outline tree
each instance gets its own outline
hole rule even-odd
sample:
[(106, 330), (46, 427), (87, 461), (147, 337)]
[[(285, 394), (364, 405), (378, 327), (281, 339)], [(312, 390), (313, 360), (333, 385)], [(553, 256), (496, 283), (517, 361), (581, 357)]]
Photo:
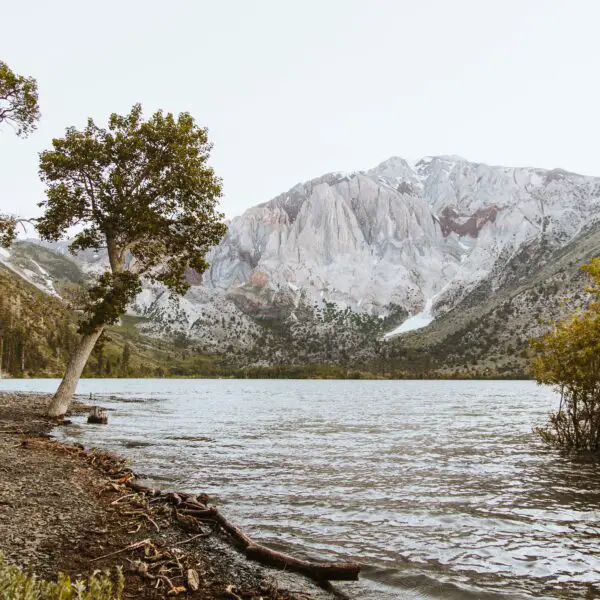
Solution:
[(25, 137), (35, 130), (40, 116), (37, 82), (33, 77), (26, 77), (15, 74), (6, 63), (0, 61), (0, 124), (9, 122), (16, 130), (17, 136)]
[(124, 347), (122, 353), (121, 362), (121, 366), (123, 374), (127, 375), (129, 370), (131, 354), (130, 344), (127, 342)]
[[(0, 125), (7, 123), (15, 128), (17, 136), (24, 137), (36, 129), (40, 114), (38, 100), (37, 82), (34, 78), (16, 75), (4, 62), (0, 61)], [(17, 225), (31, 221), (0, 212), (0, 246), (6, 247), (10, 245), (16, 234)]]
[(550, 415), (547, 426), (535, 428), (539, 435), (548, 443), (568, 451), (579, 452), (597, 452), (600, 448), (600, 258), (595, 258), (582, 267), (592, 279), (592, 286), (587, 290), (591, 295), (591, 300), (586, 309), (565, 319), (542, 337), (531, 342), (536, 355), (532, 362), (532, 371), (538, 383), (552, 385), (560, 394), (560, 404), (557, 412)]
[(42, 239), (55, 241), (67, 235), (69, 228), (76, 225), (80, 228), (70, 244), (71, 252), (103, 248), (107, 251), (109, 267), (89, 290), (85, 313), (79, 325), (80, 343), (70, 359), (63, 379), (48, 408), (48, 416), (61, 417), (68, 408), (78, 381), (91, 352), (107, 325), (115, 323), (140, 291), (142, 279), (160, 283), (176, 294), (183, 294), (190, 288), (185, 275), (189, 268), (201, 274), (207, 267), (205, 256), (208, 250), (220, 241), (226, 230), (222, 215), (215, 210), (221, 194), (221, 181), (207, 164), (210, 150), (206, 129), (198, 127), (188, 112), (177, 116), (159, 111), (145, 122), (139, 103), (126, 115), (111, 114), (107, 129), (100, 128), (90, 118), (83, 131), (68, 127), (65, 137), (53, 140), (53, 149), (40, 153), (40, 177), (47, 187), (46, 198), (40, 205), (45, 211), (35, 224)]

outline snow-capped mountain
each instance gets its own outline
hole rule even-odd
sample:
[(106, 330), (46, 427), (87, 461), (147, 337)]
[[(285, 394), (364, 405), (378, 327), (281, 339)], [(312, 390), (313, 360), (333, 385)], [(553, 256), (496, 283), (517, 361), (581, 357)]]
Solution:
[[(600, 221), (600, 179), (557, 170), (500, 167), (471, 162), (455, 156), (436, 156), (410, 163), (396, 156), (365, 172), (331, 173), (296, 186), (268, 202), (251, 208), (231, 221), (225, 239), (209, 253), (210, 269), (201, 276), (190, 272), (191, 289), (185, 298), (174, 302), (160, 285), (146, 285), (130, 310), (146, 318), (145, 331), (156, 335), (183, 332), (208, 352), (254, 352), (255, 359), (262, 360), (262, 350), (270, 344), (276, 359), (335, 360), (336, 353), (348, 357), (373, 355), (377, 346), (367, 347), (365, 340), (378, 341), (424, 326), (446, 314), (459, 324), (453, 313), (470, 310), (509, 289), (513, 289), (565, 249), (582, 258), (594, 253), (595, 236), (584, 238)], [(68, 259), (67, 243), (44, 244), (60, 254), (61, 261), (22, 246), (0, 255), (0, 261), (51, 293), (61, 293), (61, 282), (78, 283), (106, 268), (106, 253), (88, 251)], [(445, 335), (458, 331), (441, 323)], [(70, 272), (75, 262), (81, 270)]]
[(537, 240), (555, 248), (567, 244), (586, 226), (600, 218), (600, 179), (556, 170), (500, 167), (471, 162), (455, 156), (426, 157), (412, 164), (396, 156), (367, 171), (348, 174), (332, 173), (299, 185), (264, 204), (252, 208), (230, 222), (228, 235), (212, 254), (210, 270), (204, 275), (204, 286), (219, 292), (248, 313), (267, 313), (275, 304), (290, 306), (291, 313), (300, 296), (318, 304), (325, 300), (371, 314), (386, 314), (392, 305), (406, 309), (410, 315), (429, 310), (432, 316), (452, 307), (481, 281), (492, 275), (499, 286), (502, 280), (502, 265), (508, 263), (523, 247)]

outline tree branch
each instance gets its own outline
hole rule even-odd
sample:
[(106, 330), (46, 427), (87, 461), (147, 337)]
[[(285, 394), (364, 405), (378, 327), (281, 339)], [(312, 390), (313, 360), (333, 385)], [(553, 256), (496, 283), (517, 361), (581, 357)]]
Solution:
[(132, 250), (135, 246), (141, 242), (143, 240), (140, 238), (136, 238), (123, 247), (120, 251), (119, 256), (121, 262), (123, 262), (125, 258), (125, 256), (127, 252)]
[(101, 216), (98, 207), (91, 178), (83, 168), (81, 172), (83, 175), (83, 183), (87, 193), (89, 195), (92, 206), (92, 212), (97, 221), (101, 224)]
[(0, 214), (0, 223), (5, 222), (9, 222), (15, 225), (21, 225), (26, 232), (26, 229), (24, 223), (28, 223), (35, 226), (35, 225), (38, 220), (37, 218), (26, 218), (14, 217)]

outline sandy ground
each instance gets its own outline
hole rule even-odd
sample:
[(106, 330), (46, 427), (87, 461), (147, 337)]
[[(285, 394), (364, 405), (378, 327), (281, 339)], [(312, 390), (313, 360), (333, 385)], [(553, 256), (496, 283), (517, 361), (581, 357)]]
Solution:
[[(48, 399), (44, 395), (0, 393), (0, 550), (8, 560), (46, 579), (54, 579), (59, 571), (84, 579), (97, 569), (110, 569), (114, 574), (116, 566), (122, 566), (126, 581), (124, 598), (210, 598), (293, 600), (322, 600), (345, 596), (331, 589), (327, 591), (301, 576), (264, 567), (248, 560), (234, 548), (229, 538), (213, 523), (187, 519), (170, 505), (134, 492), (122, 482), (132, 475), (130, 468), (120, 457), (57, 442), (48, 437), (53, 425), (44, 418), (43, 411)], [(87, 410), (83, 405), (75, 405), (74, 411)]]

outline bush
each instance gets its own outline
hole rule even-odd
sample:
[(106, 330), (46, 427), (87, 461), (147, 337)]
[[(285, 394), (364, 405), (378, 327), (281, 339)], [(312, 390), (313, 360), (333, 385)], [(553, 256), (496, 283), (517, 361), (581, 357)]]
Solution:
[(72, 581), (69, 576), (59, 573), (57, 582), (49, 582), (38, 579), (33, 575), (25, 574), (18, 566), (6, 564), (0, 552), (0, 597), (4, 600), (120, 600), (124, 585), (124, 580), (121, 570), (117, 569), (116, 586), (107, 573), (94, 572), (86, 582), (80, 580)]
[(532, 371), (538, 383), (552, 385), (560, 394), (560, 404), (557, 412), (550, 415), (547, 425), (534, 429), (544, 441), (567, 451), (580, 452), (598, 452), (600, 448), (600, 258), (596, 258), (582, 268), (592, 277), (592, 287), (587, 290), (593, 296), (585, 311), (574, 315), (559, 323), (545, 335), (530, 343), (537, 354), (532, 363)]

